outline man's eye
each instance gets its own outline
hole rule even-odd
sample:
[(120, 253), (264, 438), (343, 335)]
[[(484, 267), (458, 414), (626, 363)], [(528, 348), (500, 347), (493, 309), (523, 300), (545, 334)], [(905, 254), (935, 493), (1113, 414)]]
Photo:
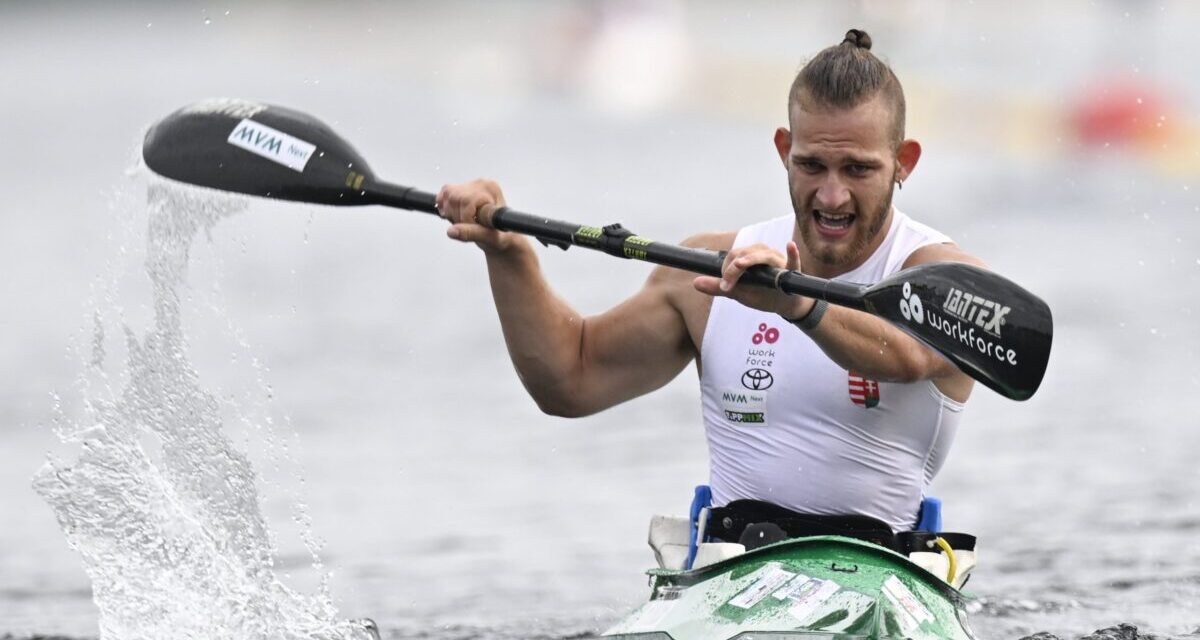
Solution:
[(852, 164), (847, 166), (846, 170), (851, 176), (860, 177), (867, 175), (870, 171), (870, 166), (859, 164)]
[(812, 160), (796, 160), (794, 163), (798, 168), (808, 173), (815, 173), (820, 171), (824, 168), (820, 163)]

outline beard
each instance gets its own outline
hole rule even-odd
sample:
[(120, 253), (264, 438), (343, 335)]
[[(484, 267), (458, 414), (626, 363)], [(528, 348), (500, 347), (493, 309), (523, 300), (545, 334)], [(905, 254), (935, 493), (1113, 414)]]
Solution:
[(811, 222), (813, 208), (811, 195), (804, 203), (798, 202), (794, 190), (791, 197), (802, 241), (810, 254), (824, 266), (834, 268), (846, 267), (863, 257), (862, 254), (881, 232), (892, 205), (893, 187), (889, 187), (881, 203), (870, 212), (859, 211), (856, 205), (854, 213), (853, 229), (847, 243), (832, 243), (820, 237), (814, 226), (816, 221)]

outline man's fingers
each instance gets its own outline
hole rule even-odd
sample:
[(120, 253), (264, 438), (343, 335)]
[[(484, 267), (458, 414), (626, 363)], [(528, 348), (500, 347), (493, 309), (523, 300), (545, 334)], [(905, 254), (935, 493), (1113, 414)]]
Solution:
[(738, 249), (730, 253), (727, 257), (723, 268), (720, 286), (722, 291), (730, 291), (748, 268), (761, 264), (777, 267), (785, 267), (790, 259), (782, 256), (775, 250), (765, 245), (753, 245), (748, 247)]
[(440, 217), (447, 218), (448, 201), (448, 191), (451, 185), (443, 185), (438, 192), (435, 199), (435, 206)]
[(722, 288), (723, 280), (719, 278), (707, 276), (698, 276), (693, 281), (693, 285), (696, 290), (702, 293), (713, 296), (724, 296), (728, 297), (728, 293)]
[(801, 264), (799, 250), (797, 244), (793, 241), (789, 241), (787, 247), (787, 263), (786, 268), (791, 271), (799, 271), (801, 268)]
[(467, 188), (461, 185), (445, 185), (439, 192), (435, 201), (439, 215), (452, 223), (475, 223), (481, 209), (485, 207), (494, 207), (494, 196), (477, 188)]
[(492, 228), (492, 217), (495, 212), (500, 207), (491, 200), (480, 205), (476, 211), (474, 218), (475, 222), (488, 228)]
[(473, 225), (461, 224), (456, 223), (447, 228), (447, 237), (464, 242), (474, 242), (474, 235), (470, 227)]

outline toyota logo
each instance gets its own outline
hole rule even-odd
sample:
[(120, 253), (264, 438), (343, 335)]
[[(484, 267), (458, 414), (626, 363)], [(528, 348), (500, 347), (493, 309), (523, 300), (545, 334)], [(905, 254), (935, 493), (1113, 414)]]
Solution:
[(772, 375), (769, 371), (759, 368), (755, 368), (745, 371), (741, 378), (741, 382), (746, 389), (755, 390), (765, 390), (770, 388), (773, 384), (774, 380)]

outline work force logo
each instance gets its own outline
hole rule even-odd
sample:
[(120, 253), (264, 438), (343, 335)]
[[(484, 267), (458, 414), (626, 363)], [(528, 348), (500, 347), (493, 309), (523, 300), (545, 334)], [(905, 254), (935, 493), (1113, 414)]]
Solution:
[[(995, 338), (1001, 338), (1001, 328), (1006, 324), (1006, 317), (1011, 311), (1011, 307), (999, 303), (952, 287), (948, 293), (942, 307), (948, 314), (970, 325), (974, 325)], [(919, 296), (915, 295), (910, 284), (906, 281), (902, 287), (902, 298), (900, 302), (901, 315), (907, 320), (917, 324), (924, 324), (926, 314)]]
[(924, 324), (924, 313), (923, 306), (919, 297), (914, 295), (910, 282), (904, 282), (902, 286), (902, 298), (900, 302), (900, 308), (902, 315), (906, 320), (919, 324)]
[[(1006, 347), (999, 342), (1001, 329), (1006, 324), (1006, 317), (1011, 311), (1010, 307), (952, 287), (942, 305), (948, 317), (939, 314), (932, 309), (925, 310), (919, 297), (913, 291), (909, 281), (902, 284), (902, 298), (899, 304), (901, 313), (906, 320), (919, 325), (925, 324), (926, 318), (932, 329), (967, 346), (977, 349), (980, 354), (1016, 366), (1018, 355), (1014, 349)], [(977, 336), (976, 327), (982, 330)]]
[(768, 326), (765, 322), (758, 325), (758, 331), (753, 334), (751, 340), (753, 345), (759, 345), (765, 342), (768, 344), (773, 344), (781, 337), (777, 328)]
[(849, 394), (851, 401), (855, 404), (869, 409), (877, 406), (880, 401), (880, 388), (878, 382), (864, 377), (852, 371), (848, 373), (848, 380)]

